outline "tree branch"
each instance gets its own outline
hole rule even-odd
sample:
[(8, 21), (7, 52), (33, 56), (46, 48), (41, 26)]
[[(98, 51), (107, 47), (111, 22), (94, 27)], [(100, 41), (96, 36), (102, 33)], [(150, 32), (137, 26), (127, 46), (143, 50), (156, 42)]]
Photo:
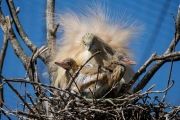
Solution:
[[(8, 28), (10, 24), (10, 22), (8, 18), (3, 19), (1, 15), (1, 10), (0, 13), (0, 25), (4, 33), (2, 47), (0, 53), (0, 76), (2, 73), (2, 71), (5, 57), (8, 45)], [(4, 103), (3, 87), (2, 83), (3, 83), (1, 79), (0, 80), (0, 107), (4, 106), (3, 105), (2, 103)]]
[(152, 63), (156, 61), (159, 62), (157, 61), (161, 60), (165, 62), (171, 62), (172, 60), (175, 61), (179, 61), (180, 59), (180, 52), (172, 52), (174, 53), (165, 54), (161, 56), (157, 56), (155, 53), (151, 55), (151, 56), (139, 69), (134, 76), (133, 79), (130, 84), (132, 85), (134, 83), (134, 79), (135, 81), (142, 73), (146, 72), (147, 67)]
[(132, 82), (133, 83), (135, 83), (139, 77), (146, 69), (150, 64), (151, 62), (155, 60), (159, 60), (144, 76), (140, 82), (134, 87), (133, 91), (136, 92), (144, 88), (149, 81), (150, 81), (153, 76), (159, 69), (163, 64), (170, 61), (179, 60), (179, 52), (173, 52), (176, 46), (180, 39), (180, 9), (179, 7), (177, 16), (176, 20), (176, 24), (175, 29), (176, 29), (174, 37), (170, 44), (168, 48), (164, 53), (162, 56), (158, 57), (153, 57), (156, 55), (152, 55), (145, 63), (146, 64), (142, 66), (134, 76)]
[[(47, 42), (48, 52), (46, 52), (47, 54), (45, 55), (46, 57), (48, 69), (51, 79), (54, 80), (56, 76), (57, 68), (58, 67), (53, 64), (51, 64), (51, 63), (55, 56), (56, 44), (56, 32), (58, 28), (59, 25), (55, 25), (54, 18), (55, 2), (55, 0), (47, 0), (46, 16), (46, 22), (47, 38)], [(50, 82), (54, 83), (51, 81), (50, 81)]]
[(55, 0), (47, 0), (46, 16), (46, 21), (47, 19), (46, 23), (47, 35), (47, 45), (48, 43), (47, 47), (48, 45), (50, 55), (48, 56), (51, 58), (49, 58), (51, 62), (52, 57), (54, 57), (56, 44), (55, 37), (56, 39), (56, 30), (57, 28), (55, 27), (54, 18)]
[[(3, 23), (7, 26), (9, 27), (4, 28), (2, 29), (6, 29), (8, 37), (8, 38), (13, 48), (16, 55), (19, 59), (23, 65), (26, 70), (28, 71), (28, 75), (31, 80), (32, 78), (32, 72), (29, 72), (29, 69), (32, 69), (27, 67), (29, 67), (28, 64), (30, 60), (30, 58), (24, 53), (23, 49), (20, 45), (13, 30), (12, 26), (10, 22), (10, 18), (9, 17), (5, 17), (8, 18), (9, 22), (7, 23)], [(0, 8), (0, 17), (3, 21), (5, 18)]]
[[(17, 10), (15, 7), (13, 0), (6, 0), (10, 13), (12, 17), (13, 22), (15, 23), (15, 27), (18, 33), (22, 39), (23, 41), (32, 52), (36, 50), (37, 48), (31, 41), (25, 32), (20, 22), (17, 13), (18, 15), (19, 9)], [(37, 57), (40, 57), (43, 62), (46, 63), (46, 58), (45, 54), (43, 54)]]
[(26, 45), (27, 45), (30, 50), (33, 51), (37, 48), (31, 41), (28, 37), (23, 28), (19, 20), (16, 9), (14, 5), (13, 0), (6, 0), (9, 10), (15, 24), (15, 27), (17, 31)]
[(15, 93), (20, 99), (24, 104), (30, 111), (31, 113), (35, 114), (35, 113), (31, 107), (29, 105), (23, 98), (19, 93), (10, 83), (6, 81), (7, 85), (11, 88), (14, 93), (15, 91)]

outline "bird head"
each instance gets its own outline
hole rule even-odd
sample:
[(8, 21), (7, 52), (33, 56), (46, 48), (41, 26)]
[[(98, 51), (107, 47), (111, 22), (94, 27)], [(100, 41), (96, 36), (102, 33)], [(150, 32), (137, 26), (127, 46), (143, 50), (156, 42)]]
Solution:
[(94, 34), (90, 33), (86, 33), (82, 38), (82, 43), (84, 46), (88, 51), (93, 52), (93, 53), (98, 51), (98, 47), (101, 47), (97, 45), (99, 44), (98, 43), (97, 39), (98, 39)]
[(98, 52), (99, 51), (103, 54), (109, 54), (113, 55), (114, 53), (114, 51), (110, 45), (109, 45), (103, 40), (98, 36), (95, 35), (91, 33), (86, 33), (82, 38), (82, 43), (86, 49), (92, 53)]
[(71, 70), (76, 71), (78, 68), (78, 66), (75, 60), (71, 58), (67, 58), (62, 61), (59, 61), (55, 62), (55, 64), (65, 69), (66, 70), (70, 71)]

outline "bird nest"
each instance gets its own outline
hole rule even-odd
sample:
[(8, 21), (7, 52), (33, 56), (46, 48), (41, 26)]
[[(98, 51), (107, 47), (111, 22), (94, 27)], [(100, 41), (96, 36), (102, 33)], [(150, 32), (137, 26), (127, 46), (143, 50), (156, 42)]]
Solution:
[(119, 97), (115, 98), (98, 98), (100, 99), (92, 98), (85, 98), (76, 94), (66, 91), (62, 91), (65, 93), (61, 96), (49, 98), (48, 97), (51, 108), (53, 108), (51, 112), (53, 119), (89, 119), (87, 120), (94, 119), (109, 119), (136, 120), (142, 120), (146, 119), (148, 120), (157, 119), (161, 120), (162, 119), (176, 119), (174, 120), (180, 119), (180, 107), (178, 106), (172, 106), (166, 103), (157, 96), (153, 97), (152, 98), (152, 94), (156, 93), (160, 94), (166, 92), (168, 89), (161, 91), (152, 91), (153, 86), (151, 88), (147, 90), (148, 91), (142, 93), (138, 92), (133, 94), (125, 94)]
[[(173, 106), (160, 99), (159, 95), (164, 93), (168, 91), (172, 84), (164, 90), (160, 91), (153, 91), (154, 86), (153, 86), (144, 92), (138, 92), (131, 94), (122, 94), (121, 96), (114, 98), (108, 98), (104, 97), (100, 98), (88, 98), (84, 97), (79, 94), (72, 93), (72, 92), (51, 86), (40, 83), (26, 81), (26, 83), (34, 86), (36, 93), (29, 94), (26, 90), (26, 97), (27, 95), (26, 101), (22, 96), (11, 84), (11, 82), (16, 82), (21, 83), (25, 80), (9, 80), (3, 79), (7, 84), (21, 100), (21, 105), (23, 105), (25, 109), (10, 110), (9, 108), (2, 108), (2, 112), (8, 117), (10, 115), (14, 115), (18, 118), (25, 119), (52, 119), (57, 120), (66, 119), (71, 120), (86, 119), (90, 120), (103, 119), (107, 119), (111, 120), (115, 119), (130, 120), (145, 120), (143, 119), (152, 120), (166, 120), (164, 119), (176, 120), (180, 119), (180, 106)], [(33, 96), (36, 95), (36, 97)]]

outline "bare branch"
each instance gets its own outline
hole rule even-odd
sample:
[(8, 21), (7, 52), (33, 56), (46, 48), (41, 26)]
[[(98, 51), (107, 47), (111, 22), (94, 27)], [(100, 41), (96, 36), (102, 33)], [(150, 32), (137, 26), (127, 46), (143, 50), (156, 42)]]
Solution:
[(10, 82), (24, 83), (28, 83), (33, 85), (42, 86), (46, 88), (47, 88), (59, 91), (69, 94), (73, 96), (77, 96), (75, 97), (82, 99), (84, 98), (74, 93), (68, 92), (70, 91), (63, 90), (59, 88), (49, 85), (44, 84), (42, 83), (30, 81), (28, 81), (22, 78), (18, 79), (19, 78), (13, 79), (7, 79), (2, 76), (0, 76), (0, 79), (3, 79), (4, 82), (7, 82), (5, 81)]
[(55, 1), (56, 0), (47, 0), (46, 16), (46, 21), (47, 19), (46, 23), (47, 35), (47, 42), (50, 54), (50, 58), (48, 59), (52, 59), (52, 57), (54, 57), (56, 45), (55, 37), (56, 39), (56, 33), (57, 27), (55, 27), (54, 18)]
[[(134, 87), (133, 91), (136, 92), (144, 88), (149, 81), (150, 81), (153, 76), (162, 65), (166, 62), (174, 60), (179, 60), (179, 52), (175, 53), (173, 53), (174, 50), (176, 46), (180, 39), (180, 31), (179, 33), (180, 29), (180, 8), (179, 8), (177, 16), (176, 21), (177, 22), (175, 28), (176, 26), (176, 31), (173, 39), (170, 44), (168, 48), (164, 53), (163, 55), (158, 58), (157, 57), (157, 61), (159, 58), (159, 61), (154, 65), (153, 66), (144, 76), (140, 82), (139, 82), (137, 86)], [(137, 82), (136, 81), (143, 72), (142, 73), (138, 74), (140, 73), (135, 74), (135, 76), (133, 78), (133, 82)], [(145, 67), (146, 67), (152, 62), (151, 59), (153, 56), (145, 63)], [(143, 71), (147, 68), (139, 68), (141, 69), (137, 71)]]
[[(48, 51), (44, 54), (42, 55), (46, 56), (46, 61), (48, 68), (49, 73), (50, 75), (50, 79), (51, 77), (53, 81), (54, 80), (56, 76), (57, 69), (57, 65), (56, 67), (55, 65), (50, 63), (54, 59), (55, 55), (56, 47), (56, 33), (59, 25), (55, 25), (54, 17), (55, 5), (55, 0), (47, 0), (46, 13), (46, 23), (47, 39), (47, 43)], [(52, 81), (49, 82), (53, 83)]]
[(14, 5), (14, 4), (13, 0), (6, 0), (8, 7), (10, 11), (10, 13), (12, 17), (15, 24), (16, 29), (19, 34), (24, 42), (28, 47), (31, 51), (33, 51), (37, 48), (31, 41), (28, 37), (23, 28), (19, 20), (16, 9)]
[(180, 52), (172, 52), (174, 53), (165, 54), (161, 56), (157, 56), (155, 53), (151, 55), (151, 56), (139, 69), (135, 74), (132, 81), (131, 80), (130, 84), (133, 85), (135, 81), (133, 80), (136, 80), (142, 73), (146, 72), (147, 67), (152, 63), (155, 61), (159, 62), (157, 61), (161, 60), (165, 62), (171, 62), (172, 60), (175, 61), (179, 61), (180, 59)]
[(0, 75), (2, 72), (2, 70), (5, 57), (8, 44), (8, 37), (7, 33), (4, 33), (3, 41), (2, 46), (0, 53)]
[(37, 115), (31, 113), (27, 113), (20, 111), (6, 111), (5, 109), (1, 108), (2, 111), (6, 114), (10, 115), (10, 114), (15, 116), (19, 115), (17, 116), (25, 117), (33, 119), (39, 119), (41, 118)]
[(27, 65), (25, 64), (27, 64), (29, 59), (27, 55), (24, 53), (23, 48), (22, 48), (17, 40), (16, 36), (13, 30), (12, 29), (11, 27), (9, 37), (10, 41), (15, 53), (17, 56), (21, 61), (26, 69), (27, 69)]
[(8, 85), (13, 91), (14, 93), (15, 91), (15, 93), (26, 106), (30, 111), (31, 113), (35, 114), (35, 113), (29, 105), (23, 98), (19, 93), (10, 83), (6, 81), (6, 82)]
[[(11, 15), (12, 17), (13, 22), (15, 23), (15, 27), (16, 29), (23, 41), (32, 52), (36, 50), (37, 48), (32, 42), (27, 35), (24, 30), (20, 22), (17, 13), (18, 15), (19, 9), (18, 7), (16, 10), (13, 0), (8, 0), (6, 1)], [(37, 57), (40, 57), (43, 62), (46, 63), (46, 58), (45, 54), (43, 54)]]
[[(26, 64), (28, 60), (28, 58), (26, 54), (24, 52), (22, 48), (18, 42), (16, 38), (15, 34), (12, 28), (11, 24), (10, 24), (8, 29), (8, 33), (9, 35), (8, 36), (13, 48), (15, 53), (16, 53), (17, 57), (20, 58), (20, 59), (26, 69)], [(6, 19), (5, 18), (2, 13), (1, 11), (0, 14), (0, 18)]]
[[(2, 74), (3, 64), (4, 66), (4, 61), (8, 45), (8, 28), (10, 24), (10, 22), (8, 18), (3, 19), (1, 15), (0, 16), (0, 25), (4, 33), (2, 47), (0, 53), (0, 75)], [(2, 81), (0, 78), (0, 107), (1, 107), (4, 105), (2, 104), (4, 101), (3, 88)]]

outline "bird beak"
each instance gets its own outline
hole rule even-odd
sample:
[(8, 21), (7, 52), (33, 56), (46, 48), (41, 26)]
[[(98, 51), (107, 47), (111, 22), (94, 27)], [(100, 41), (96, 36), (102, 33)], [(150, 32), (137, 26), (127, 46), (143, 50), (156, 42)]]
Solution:
[(62, 62), (55, 62), (55, 64), (67, 70), (68, 68), (69, 70), (69, 66), (66, 62), (60, 61)]
[(131, 65), (135, 65), (137, 63), (133, 60), (132, 60), (128, 57), (123, 57), (122, 60), (124, 63)]

